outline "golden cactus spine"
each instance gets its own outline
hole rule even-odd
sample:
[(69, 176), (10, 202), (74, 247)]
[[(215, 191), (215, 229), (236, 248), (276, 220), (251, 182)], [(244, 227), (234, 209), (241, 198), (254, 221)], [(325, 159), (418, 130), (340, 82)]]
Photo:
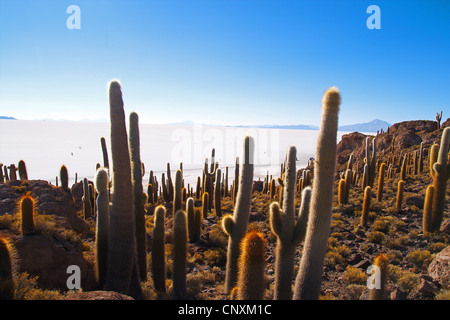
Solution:
[(265, 277), (265, 261), (266, 241), (263, 234), (255, 230), (250, 230), (244, 237), (241, 244), (241, 252), (239, 258), (239, 267), (237, 285), (238, 290), (237, 295), (237, 300), (262, 300), (264, 296), (265, 286), (264, 275)]

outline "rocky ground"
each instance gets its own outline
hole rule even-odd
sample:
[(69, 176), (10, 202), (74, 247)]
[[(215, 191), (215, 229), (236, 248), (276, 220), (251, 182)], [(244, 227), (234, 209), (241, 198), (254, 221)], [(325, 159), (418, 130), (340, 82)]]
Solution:
[[(425, 236), (422, 231), (422, 219), (425, 190), (431, 181), (426, 156), (423, 172), (407, 175), (402, 211), (395, 210), (395, 203), (399, 173), (385, 180), (383, 198), (381, 202), (376, 201), (376, 185), (373, 194), (368, 226), (360, 227), (363, 196), (363, 191), (359, 182), (351, 187), (348, 204), (339, 205), (337, 199), (337, 178), (335, 184), (335, 194), (331, 229), (322, 282), (321, 299), (367, 299), (366, 271), (378, 254), (385, 253), (389, 258), (389, 298), (395, 300), (420, 300), (433, 299), (450, 287), (450, 222), (449, 217), (450, 191), (447, 187), (445, 215), (440, 232)], [(17, 180), (0, 185), (0, 236), (7, 238), (13, 250), (17, 286), (16, 299), (127, 299), (128, 297), (114, 293), (102, 291), (96, 283), (94, 266), (95, 216), (87, 219), (82, 218), (82, 183), (73, 184), (70, 192), (41, 180)], [(188, 244), (188, 265), (187, 276), (189, 299), (229, 299), (224, 290), (227, 237), (223, 232), (220, 225), (221, 218), (212, 211), (204, 219), (201, 240)], [(413, 153), (423, 143), (426, 151), (432, 143), (439, 140), (442, 130), (436, 130), (436, 121), (408, 121), (391, 126), (389, 131), (376, 136), (379, 160), (386, 163), (390, 157), (400, 158), (406, 153)], [(255, 182), (249, 228), (256, 228), (265, 234), (267, 240), (266, 263), (266, 298), (271, 300), (273, 292), (276, 237), (271, 233), (268, 221), (269, 207), (274, 200), (267, 194), (260, 192), (262, 182)], [(352, 133), (344, 136), (338, 146), (337, 171), (336, 177), (346, 169), (348, 158), (352, 152), (358, 172), (362, 172), (366, 136), (359, 133)], [(171, 287), (172, 260), (171, 256), (172, 228), (172, 203), (147, 204), (147, 251), (151, 252), (154, 208), (159, 204), (165, 205), (167, 210), (166, 225), (166, 244), (167, 286)], [(17, 203), (21, 196), (30, 193), (37, 201), (35, 217), (36, 234), (23, 237), (20, 232), (20, 218), (17, 212)], [(67, 292), (66, 280), (68, 276), (66, 269), (68, 265), (79, 265), (81, 270), (83, 292)], [(166, 296), (157, 296), (154, 292), (149, 270), (149, 280), (141, 283), (146, 299), (171, 299), (170, 290)], [(230, 196), (222, 200), (222, 215), (233, 213), (233, 202)], [(295, 267), (299, 264), (302, 244), (295, 257)], [(300, 194), (297, 194), (296, 205), (300, 206)], [(399, 161), (394, 160), (394, 168), (399, 169)], [(148, 267), (152, 256), (148, 253)], [(442, 127), (450, 125), (448, 119)], [(195, 206), (202, 206), (199, 199)]]

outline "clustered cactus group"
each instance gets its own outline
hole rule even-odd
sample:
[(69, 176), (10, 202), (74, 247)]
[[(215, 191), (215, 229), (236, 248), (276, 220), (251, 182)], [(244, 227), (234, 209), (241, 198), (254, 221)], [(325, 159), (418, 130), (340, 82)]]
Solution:
[[(213, 211), (220, 220), (222, 229), (228, 237), (226, 264), (225, 290), (233, 299), (265, 299), (265, 269), (267, 240), (262, 232), (248, 228), (254, 184), (255, 140), (247, 135), (243, 142), (242, 154), (236, 158), (234, 179), (228, 189), (228, 166), (223, 173), (212, 149), (210, 164), (205, 158), (202, 176), (197, 178), (196, 188), (184, 184), (182, 163), (172, 182), (170, 163), (159, 181), (153, 171), (149, 171), (149, 180), (145, 193), (143, 187), (144, 166), (140, 158), (139, 116), (133, 111), (129, 117), (129, 133), (127, 133), (121, 86), (117, 79), (109, 83), (111, 164), (109, 158), (105, 137), (100, 138), (104, 166), (98, 164), (93, 185), (86, 178), (82, 179), (83, 191), (83, 215), (85, 219), (96, 218), (95, 250), (96, 274), (99, 287), (129, 295), (137, 299), (143, 298), (141, 282), (148, 280), (147, 269), (148, 240), (146, 226), (146, 215), (153, 214), (153, 231), (151, 235), (151, 275), (155, 291), (164, 295), (168, 290), (166, 256), (166, 223), (168, 214), (173, 217), (172, 242), (173, 265), (171, 269), (173, 298), (180, 299), (187, 298), (187, 250), (190, 243), (194, 244), (202, 238), (202, 223)], [(325, 93), (322, 100), (322, 117), (314, 163), (307, 164), (314, 170), (296, 168), (297, 148), (289, 145), (279, 178), (266, 175), (261, 191), (270, 198), (269, 222), (271, 230), (276, 238), (274, 284), (273, 298), (281, 300), (296, 299), (319, 299), (323, 270), (331, 223), (336, 171), (338, 116), (341, 97), (337, 88), (331, 87)], [(407, 175), (423, 172), (424, 144), (413, 156), (413, 166), (409, 154), (383, 162), (377, 155), (377, 140), (367, 137), (362, 172), (351, 153), (345, 172), (341, 173), (338, 182), (337, 199), (340, 206), (348, 205), (353, 185), (361, 185), (364, 195), (360, 225), (365, 228), (368, 224), (373, 190), (376, 189), (376, 202), (382, 202), (385, 180), (399, 174), (395, 206), (397, 211), (401, 212)], [(431, 145), (429, 156), (429, 168), (433, 182), (426, 190), (423, 221), (424, 234), (438, 231), (443, 217), (447, 181), (450, 175), (449, 152), (450, 128), (444, 128), (440, 144)], [(0, 297), (11, 298), (14, 285), (7, 243), (0, 236)], [(22, 234), (26, 236), (34, 233), (35, 200), (26, 194), (19, 203), (22, 220)], [(17, 169), (21, 180), (28, 180), (25, 163), (22, 159), (16, 168), (14, 163), (7, 167), (0, 164), (0, 182), (17, 179)], [(373, 263), (381, 270), (382, 285), (386, 283), (388, 258), (380, 254)], [(67, 166), (61, 165), (59, 179), (63, 190), (70, 192)], [(222, 215), (222, 198), (230, 196), (234, 207), (233, 214)], [(370, 291), (370, 299), (383, 299), (385, 293), (384, 289)], [(302, 242), (303, 246), (297, 273), (295, 275), (295, 257)], [(146, 211), (147, 205), (153, 206), (151, 213)], [(378, 173), (378, 185), (374, 181)]]

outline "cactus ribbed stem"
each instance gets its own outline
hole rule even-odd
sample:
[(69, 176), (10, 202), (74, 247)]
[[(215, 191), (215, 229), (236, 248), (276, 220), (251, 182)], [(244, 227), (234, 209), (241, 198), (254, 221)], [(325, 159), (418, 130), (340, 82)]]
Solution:
[(314, 173), (315, 176), (313, 185), (310, 212), (307, 231), (301, 260), (298, 274), (295, 282), (294, 299), (319, 299), (324, 260), (327, 248), (328, 241), (331, 222), (331, 213), (333, 198), (333, 184), (335, 172), (337, 143), (338, 116), (340, 101), (340, 95), (338, 89), (333, 87), (326, 91), (322, 100), (322, 115), (321, 126), (317, 142), (316, 157)]
[(239, 177), (236, 187), (238, 191), (237, 196), (234, 213), (228, 226), (232, 225), (232, 227), (224, 230), (229, 236), (228, 244), (225, 286), (226, 292), (230, 293), (237, 281), (238, 265), (238, 260), (240, 252), (240, 243), (246, 232), (250, 213), (250, 208), (252, 196), (254, 161), (254, 140), (251, 136), (244, 137), (243, 149), (243, 153), (240, 166)]
[(99, 168), (96, 173), (95, 182), (95, 186), (98, 193), (96, 201), (97, 205), (96, 238), (95, 248), (96, 262), (96, 277), (98, 282), (101, 287), (105, 286), (106, 278), (108, 245), (109, 233), (110, 217), (109, 210), (109, 192), (108, 187), (109, 179), (107, 170), (103, 168)]
[(120, 83), (114, 80), (109, 84), (109, 93), (111, 130), (112, 182), (112, 202), (110, 210), (110, 231), (108, 257), (108, 265), (106, 285), (107, 290), (115, 291), (134, 296), (138, 298), (140, 287), (137, 272), (136, 256), (135, 223), (133, 204), (133, 193), (131, 175), (131, 168), (127, 134), (123, 101)]
[(160, 205), (155, 209), (154, 218), (154, 225), (152, 243), (152, 270), (153, 280), (154, 286), (156, 290), (162, 293), (166, 293), (166, 287), (165, 283), (166, 279), (165, 262), (165, 231), (164, 226), (165, 220), (166, 210), (164, 206)]

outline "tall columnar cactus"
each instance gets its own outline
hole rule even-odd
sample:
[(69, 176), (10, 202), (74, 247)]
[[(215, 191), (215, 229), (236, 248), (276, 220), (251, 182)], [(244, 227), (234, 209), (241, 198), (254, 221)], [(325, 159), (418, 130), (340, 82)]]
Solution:
[(107, 147), (106, 145), (106, 141), (104, 137), (101, 137), (100, 141), (101, 143), (102, 152), (103, 156), (103, 165), (104, 167), (109, 169), (109, 163)]
[(433, 231), (432, 226), (432, 217), (433, 201), (435, 190), (433, 185), (429, 185), (426, 190), (424, 205), (423, 210), (423, 235), (427, 235)]
[(272, 231), (277, 237), (275, 276), (274, 300), (287, 300), (292, 298), (292, 286), (295, 250), (306, 234), (306, 228), (308, 220), (310, 196), (311, 196), (311, 188), (307, 187), (303, 189), (301, 206), (299, 214), (296, 219), (295, 214), (296, 161), (296, 149), (293, 145), (288, 148), (287, 162), (284, 177), (284, 194), (283, 211), (281, 211), (277, 202), (273, 202), (270, 207), (270, 223)]
[(405, 183), (403, 180), (399, 180), (398, 185), (397, 195), (396, 202), (396, 206), (397, 212), (398, 212), (402, 211), (402, 207), (404, 192)]
[(64, 165), (63, 164), (60, 168), (60, 177), (61, 187), (66, 191), (70, 191), (69, 186), (69, 180), (67, 167)]
[(186, 204), (187, 224), (188, 234), (188, 238), (190, 242), (194, 242), (196, 240), (195, 237), (195, 226), (194, 199), (191, 197), (187, 199)]
[(28, 180), (28, 176), (25, 162), (23, 161), (25, 160), (20, 160), (18, 164), (18, 168), (19, 176), (20, 180)]
[(83, 206), (83, 211), (84, 219), (87, 219), (91, 217), (92, 215), (92, 208), (90, 199), (89, 184), (87, 178), (84, 178), (83, 181), (83, 194), (82, 198)]
[(234, 187), (234, 201), (236, 201), (237, 197), (238, 190), (239, 184), (239, 174), (240, 170), (239, 161), (239, 157), (236, 157), (235, 162), (235, 171), (234, 182), (235, 180)]
[(173, 214), (175, 214), (178, 210), (182, 209), (182, 181), (183, 179), (182, 174), (182, 170), (178, 169), (175, 174), (175, 178), (174, 191), (173, 196), (174, 194), (173, 205)]
[(376, 141), (376, 137), (373, 138), (372, 143), (372, 154), (370, 154), (370, 139), (368, 136), (366, 139), (365, 156), (365, 160), (368, 167), (368, 186), (369, 184), (372, 188), (373, 187), (377, 165), (377, 159), (376, 154), (377, 156)]
[(386, 286), (388, 278), (388, 271), (389, 259), (387, 255), (383, 253), (379, 255), (374, 259), (373, 265), (376, 266), (373, 270), (375, 273), (375, 283), (373, 284), (374, 288), (369, 289), (369, 300), (385, 300), (387, 297), (387, 290)]
[(115, 291), (130, 295), (137, 298), (142, 297), (136, 261), (136, 256), (135, 223), (133, 205), (133, 191), (131, 177), (131, 168), (127, 134), (123, 101), (122, 96), (121, 87), (118, 81), (114, 80), (109, 83), (109, 93), (111, 129), (112, 187), (112, 203), (110, 209), (110, 231), (108, 257), (108, 263), (106, 285), (107, 290)]
[(346, 205), (349, 201), (349, 199), (350, 191), (353, 179), (353, 172), (351, 169), (347, 169), (345, 175), (345, 198), (344, 198)]
[(16, 181), (17, 179), (17, 169), (15, 165), (16, 164), (12, 164), (8, 167), (9, 169), (9, 180), (12, 181)]
[(216, 171), (215, 181), (214, 192), (214, 207), (217, 217), (219, 217), (222, 215), (221, 204), (221, 175), (222, 177), (221, 169), (217, 168)]
[(173, 200), (174, 196), (174, 187), (171, 176), (171, 172), (170, 163), (167, 163), (167, 180), (166, 184), (168, 195), (169, 202)]
[(98, 282), (101, 287), (105, 286), (107, 270), (107, 260), (110, 222), (109, 201), (109, 191), (108, 186), (109, 182), (108, 173), (105, 168), (99, 168), (96, 173), (95, 180), (95, 187), (98, 193), (96, 201), (97, 214), (96, 227), (96, 241), (95, 245), (96, 265), (96, 277)]
[(26, 195), (21, 198), (20, 203), (20, 209), (22, 221), (21, 226), (21, 230), (23, 235), (29, 235), (35, 233), (34, 215), (35, 209), (35, 203), (34, 199), (30, 196)]
[(447, 185), (447, 181), (450, 177), (449, 149), (450, 147), (450, 127), (446, 127), (442, 134), (437, 161), (433, 164), (431, 174), (433, 178), (434, 193), (432, 209), (432, 221), (431, 226), (433, 231), (439, 231), (442, 221), (444, 212), (446, 191)]
[(3, 165), (4, 164), (0, 163), (0, 183), (4, 183), (5, 182), (5, 178), (3, 172)]
[(13, 275), (13, 266), (10, 247), (8, 241), (2, 237), (0, 237), (0, 300), (13, 300), (16, 288), (16, 284)]
[(159, 292), (164, 293), (166, 292), (166, 287), (165, 283), (166, 279), (165, 260), (165, 229), (164, 227), (166, 210), (164, 206), (160, 205), (155, 209), (154, 220), (154, 225), (152, 243), (152, 269), (153, 281), (155, 289)]
[(228, 244), (226, 271), (225, 288), (228, 294), (232, 290), (235, 285), (237, 280), (238, 264), (238, 260), (240, 252), (240, 243), (246, 232), (249, 218), (252, 195), (254, 164), (254, 140), (251, 136), (244, 137), (242, 161), (240, 165), (239, 179), (236, 187), (238, 190), (236, 202), (233, 216), (227, 214), (222, 221), (225, 233), (229, 235)]
[(186, 215), (183, 210), (179, 210), (174, 214), (173, 231), (173, 289), (175, 298), (179, 299), (183, 299), (186, 295), (186, 272), (187, 250), (187, 236)]
[[(211, 165), (211, 172), (208, 172), (207, 161), (207, 159), (205, 163), (205, 168), (203, 173), (204, 177), (203, 191), (208, 193), (209, 194), (208, 211), (211, 211), (213, 206), (214, 196), (214, 180), (216, 172), (215, 165)], [(204, 214), (208, 214), (205, 211)]]
[(407, 167), (407, 155), (405, 154), (403, 158), (402, 165), (401, 164), (400, 180), (406, 181)]
[(419, 167), (418, 169), (420, 173), (423, 172), (423, 166), (424, 150), (424, 144), (425, 143), (421, 142), (419, 152)]
[(197, 178), (196, 191), (195, 196), (196, 194), (196, 199), (199, 200), (201, 199), (201, 179), (199, 175)]
[(441, 128), (442, 112), (441, 110), (440, 114), (438, 113), (436, 113), (437, 129), (439, 130)]
[(382, 201), (384, 184), (386, 169), (387, 167), (385, 163), (383, 163), (380, 165), (379, 174), (378, 184), (377, 195), (377, 201), (380, 202)]
[(368, 216), (370, 211), (371, 199), (371, 192), (372, 188), (370, 186), (366, 186), (364, 190), (363, 207), (361, 219), (361, 226), (366, 226), (368, 221)]
[(331, 222), (331, 212), (333, 200), (333, 185), (336, 161), (338, 116), (340, 101), (340, 95), (337, 88), (333, 87), (326, 91), (322, 100), (322, 115), (321, 126), (317, 142), (316, 157), (314, 172), (314, 181), (313, 185), (310, 211), (307, 231), (298, 274), (295, 282), (294, 299), (319, 299), (323, 267), (328, 241)]
[(224, 183), (224, 197), (227, 197), (228, 195), (229, 190), (228, 189), (229, 185), (228, 187), (228, 166), (226, 166), (225, 176)]
[(239, 259), (239, 267), (237, 287), (238, 288), (237, 297), (238, 300), (262, 300), (264, 296), (265, 286), (264, 275), (265, 277), (265, 263), (266, 241), (264, 237), (264, 234), (255, 230), (250, 230), (244, 237), (241, 244), (241, 253)]
[(433, 167), (434, 163), (436, 163), (439, 153), (439, 144), (435, 143), (431, 146), (429, 153), (429, 159), (428, 163), (429, 167), (430, 175), (433, 176)]
[(339, 180), (338, 189), (338, 204), (341, 205), (346, 204), (346, 181), (345, 179), (341, 179)]
[(269, 189), (270, 199), (273, 199), (275, 195), (276, 191), (276, 189), (275, 180), (273, 179), (272, 178), (269, 185)]

